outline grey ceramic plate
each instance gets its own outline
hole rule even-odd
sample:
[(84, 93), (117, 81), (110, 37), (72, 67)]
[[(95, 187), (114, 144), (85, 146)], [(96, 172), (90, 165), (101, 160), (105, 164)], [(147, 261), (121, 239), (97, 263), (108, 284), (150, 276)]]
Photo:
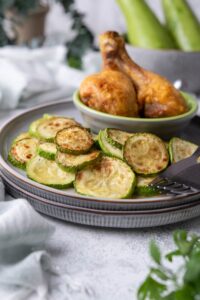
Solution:
[(191, 219), (200, 216), (200, 202), (194, 201), (188, 204), (180, 205), (174, 207), (151, 210), (127, 211), (100, 210), (88, 208), (71, 206), (64, 203), (56, 203), (53, 201), (37, 196), (22, 189), (13, 183), (3, 175), (3, 180), (7, 190), (12, 196), (18, 198), (18, 197), (27, 199), (38, 212), (66, 221), (86, 225), (103, 227), (124, 228), (141, 228), (158, 226), (171, 224)]
[[(27, 178), (25, 172), (15, 168), (7, 162), (7, 156), (10, 145), (14, 138), (21, 132), (26, 131), (30, 122), (40, 117), (45, 113), (74, 117), (77, 121), (82, 122), (81, 116), (71, 101), (58, 101), (56, 103), (42, 106), (29, 110), (22, 114), (8, 121), (1, 130), (0, 135), (0, 168), (3, 175), (14, 184), (20, 188), (30, 193), (48, 200), (54, 201), (55, 204), (60, 203), (78, 207), (82, 207), (94, 209), (126, 211), (127, 210), (145, 210), (163, 208), (167, 208), (190, 203), (191, 201), (195, 200), (198, 202), (199, 195), (194, 195), (189, 197), (183, 196), (173, 197), (175, 196), (163, 196), (147, 198), (118, 200), (114, 199), (106, 199), (87, 197), (76, 194), (73, 189), (63, 190), (57, 190), (37, 183)], [(190, 128), (187, 129), (190, 135)], [(187, 135), (186, 130), (183, 134)], [(199, 137), (199, 133), (197, 129), (197, 134)]]

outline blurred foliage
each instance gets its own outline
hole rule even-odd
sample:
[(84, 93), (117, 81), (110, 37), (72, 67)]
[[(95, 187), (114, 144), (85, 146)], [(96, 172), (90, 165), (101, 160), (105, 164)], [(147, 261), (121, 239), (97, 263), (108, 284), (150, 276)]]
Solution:
[[(63, 7), (66, 13), (69, 14), (73, 21), (71, 29), (75, 32), (75, 36), (72, 41), (68, 42), (66, 46), (68, 47), (67, 57), (67, 61), (70, 66), (76, 68), (80, 69), (82, 66), (82, 57), (88, 49), (93, 48), (93, 44), (94, 40), (93, 36), (91, 32), (87, 27), (84, 22), (84, 15), (80, 13), (75, 9), (74, 4), (74, 0), (56, 0), (56, 2), (60, 3)], [(4, 26), (5, 11), (9, 9), (14, 9), (18, 14), (22, 15), (26, 15), (32, 10), (36, 8), (40, 4), (40, 0), (0, 0), (0, 46), (4, 46), (12, 43), (7, 36)]]
[[(200, 237), (195, 234), (188, 233), (183, 230), (174, 231), (173, 237), (176, 248), (164, 256), (161, 251), (155, 243), (156, 242), (151, 242), (150, 247), (150, 254), (154, 264), (150, 269), (149, 273), (144, 281), (139, 288), (137, 298), (139, 300), (200, 300)], [(178, 268), (174, 261), (178, 257), (182, 262)]]
[(15, 9), (19, 14), (26, 15), (30, 10), (34, 9), (39, 5), (40, 1), (38, 0), (0, 0), (0, 13), (4, 14), (5, 11), (9, 9)]
[(15, 10), (18, 14), (23, 15), (23, 16), (28, 14), (28, 12), (36, 8), (39, 4), (40, 3), (39, 0), (0, 0), (0, 47), (14, 43), (14, 41), (10, 40), (7, 35), (6, 32), (4, 24), (5, 16), (5, 12), (10, 9), (13, 10)]
[(69, 11), (71, 6), (74, 4), (74, 0), (57, 0), (57, 2), (61, 3), (63, 7), (65, 10), (65, 12), (68, 12)]
[(73, 23), (72, 28), (76, 33), (76, 34), (73, 40), (67, 43), (68, 51), (67, 56), (68, 64), (72, 67), (80, 69), (82, 68), (82, 57), (86, 52), (89, 48), (90, 49), (94, 48), (94, 40), (93, 36), (91, 32), (86, 26), (83, 19), (84, 15), (73, 9), (71, 12), (71, 15), (73, 19)]
[(4, 20), (2, 16), (0, 14), (0, 46), (4, 46), (8, 44), (9, 44), (9, 40), (6, 34), (4, 29), (3, 22)]

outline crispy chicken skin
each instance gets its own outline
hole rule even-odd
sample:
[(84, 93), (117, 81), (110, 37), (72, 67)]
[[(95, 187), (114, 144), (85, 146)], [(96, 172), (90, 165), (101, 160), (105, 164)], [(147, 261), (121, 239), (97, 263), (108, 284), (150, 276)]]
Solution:
[(125, 74), (119, 71), (112, 70), (108, 69), (96, 74), (89, 76), (82, 81), (80, 88), (80, 97), (82, 102), (88, 106), (96, 110), (107, 113), (115, 115), (133, 117), (138, 116), (138, 105), (136, 99), (136, 94), (135, 89), (130, 78)]
[(144, 69), (137, 65), (128, 55), (126, 51), (125, 46), (124, 40), (118, 33), (114, 32), (106, 32), (100, 36), (100, 45), (101, 53), (103, 58), (104, 70), (118, 70), (124, 73), (130, 77), (136, 88), (137, 96), (140, 112), (144, 117), (148, 117), (152, 118), (159, 117), (166, 117), (178, 115), (183, 113), (187, 111), (187, 107), (184, 100), (179, 91), (175, 89), (171, 83), (166, 79), (154, 73)]

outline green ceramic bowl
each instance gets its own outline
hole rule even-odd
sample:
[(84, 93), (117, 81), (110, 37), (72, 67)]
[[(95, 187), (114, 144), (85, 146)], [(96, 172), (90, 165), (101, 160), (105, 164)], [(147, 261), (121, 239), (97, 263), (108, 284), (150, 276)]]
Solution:
[(177, 116), (162, 118), (140, 118), (117, 116), (101, 112), (88, 107), (80, 101), (79, 91), (78, 90), (74, 93), (73, 98), (74, 104), (81, 113), (87, 127), (91, 128), (92, 131), (97, 132), (101, 129), (108, 128), (116, 128), (127, 131), (132, 132), (149, 132), (157, 134), (162, 137), (166, 137), (167, 138), (175, 135), (183, 130), (189, 124), (190, 120), (194, 117), (196, 113), (198, 108), (198, 104), (195, 98), (189, 94), (185, 93), (182, 93), (188, 106), (189, 110), (185, 113)]

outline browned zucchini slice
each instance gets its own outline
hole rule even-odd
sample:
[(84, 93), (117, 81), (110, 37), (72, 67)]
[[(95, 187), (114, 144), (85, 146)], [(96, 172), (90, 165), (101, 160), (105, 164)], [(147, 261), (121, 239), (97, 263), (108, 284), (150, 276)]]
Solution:
[(111, 157), (115, 157), (123, 159), (123, 155), (122, 150), (116, 147), (110, 143), (108, 141), (106, 137), (106, 130), (100, 130), (98, 135), (98, 139), (100, 147), (105, 154), (111, 156)]
[(27, 162), (35, 156), (37, 152), (37, 149), (39, 142), (37, 139), (33, 138), (26, 138), (21, 140), (20, 140), (12, 144), (10, 151), (9, 150), (8, 160), (15, 166), (22, 169), (25, 169), (26, 167)]
[(37, 155), (32, 159), (31, 159), (27, 165), (27, 176), (31, 179), (39, 183), (52, 187), (60, 189), (64, 189), (72, 186), (73, 182), (76, 176), (72, 173), (64, 171), (58, 166), (56, 162), (48, 159), (46, 159), (38, 155)]
[(50, 160), (55, 160), (56, 155), (57, 151), (57, 149), (56, 144), (47, 142), (43, 142), (45, 143), (40, 143), (39, 147), (38, 148), (38, 154), (43, 157)]
[(77, 173), (76, 178), (74, 183), (75, 189), (78, 193), (85, 195), (96, 197), (112, 198), (117, 199), (130, 197), (133, 193), (136, 181), (135, 174), (127, 164), (121, 160), (113, 157), (103, 156), (101, 160), (100, 160), (95, 164), (87, 167)]
[(106, 135), (107, 141), (117, 148), (122, 149), (124, 145), (127, 140), (132, 134), (127, 132), (116, 129), (107, 128), (106, 131)]
[(58, 150), (56, 157), (56, 161), (59, 165), (62, 168), (67, 171), (74, 172), (80, 170), (86, 166), (91, 164), (95, 162), (100, 158), (101, 154), (101, 152), (97, 150), (92, 150), (91, 152), (84, 154), (76, 155), (60, 152)]
[(55, 137), (58, 131), (62, 130), (62, 129), (70, 127), (76, 125), (80, 125), (74, 120), (69, 118), (61, 117), (55, 117), (41, 121), (36, 129), (38, 137), (43, 140), (49, 142), (54, 142)]
[(166, 148), (165, 144), (160, 138), (153, 134), (147, 133), (136, 133), (131, 136), (126, 142), (124, 148), (124, 158), (126, 161), (132, 168), (136, 173), (145, 175), (158, 173), (166, 168), (168, 164), (169, 160), (168, 152)]
[(175, 163), (190, 156), (195, 152), (198, 147), (197, 145), (185, 140), (181, 139), (177, 137), (174, 137), (170, 140), (169, 145), (169, 149), (170, 159), (171, 163)]
[(59, 151), (66, 153), (73, 154), (75, 155), (87, 153), (93, 145), (94, 143), (92, 136), (87, 129), (83, 128), (79, 126), (71, 126), (71, 127), (60, 130), (57, 134), (55, 140)]

